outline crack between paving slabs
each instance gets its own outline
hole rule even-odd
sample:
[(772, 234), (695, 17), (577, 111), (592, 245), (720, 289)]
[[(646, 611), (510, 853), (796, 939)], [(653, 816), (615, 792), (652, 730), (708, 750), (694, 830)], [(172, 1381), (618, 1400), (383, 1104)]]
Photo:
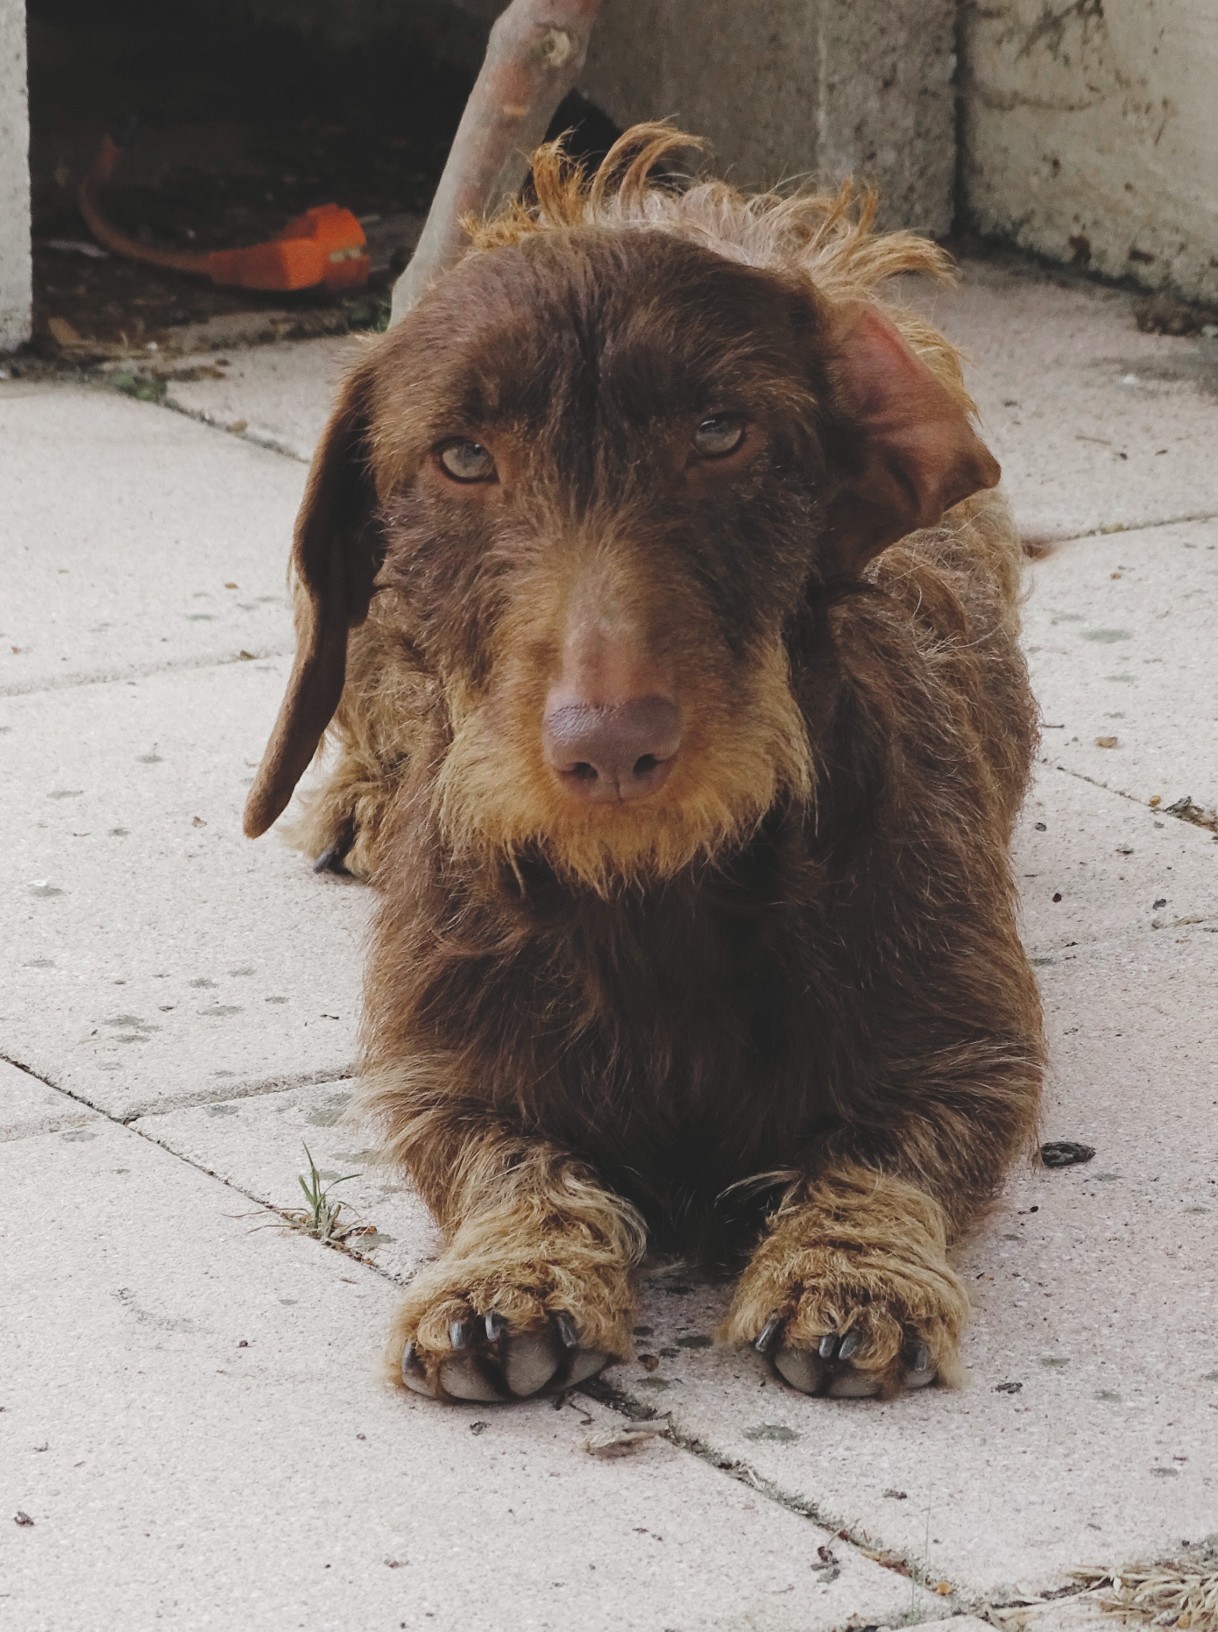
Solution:
[[(678, 1429), (670, 1420), (665, 1436), (679, 1448), (778, 1505), (814, 1523), (870, 1561), (936, 1594), (945, 1612), (962, 1613), (977, 1604), (964, 1598), (953, 1584), (949, 1595), (934, 1591), (945, 1579), (931, 1574), (896, 1550), (875, 1547), (869, 1537), (825, 1515), (810, 1499), (791, 1493), (739, 1460), (717, 1451), (697, 1436)], [(294, 1233), (308, 1234), (293, 1223), (284, 1209), (157, 1137), (150, 1127), (137, 1125), (135, 1119), (151, 1116), (149, 1112), (131, 1111), (119, 1116), (64, 1087), (28, 1065), (3, 1053), (0, 1059), (73, 1102), (89, 1108), (111, 1124), (150, 1143), (283, 1221)], [(570, 1392), (582, 1394), (634, 1421), (655, 1419), (660, 1413), (648, 1402), (639, 1401), (626, 1390), (597, 1378)], [(395, 1285), (406, 1285), (404, 1280), (341, 1241), (330, 1240), (317, 1245), (339, 1253)], [(246, 1098), (285, 1089), (344, 1079), (327, 1072), (304, 1079), (266, 1084), (227, 1098)], [(190, 1101), (178, 1101), (158, 1114), (216, 1100), (196, 1097)], [(559, 1405), (570, 1396), (560, 1395)]]
[(1057, 553), (1071, 544), (1094, 538), (1115, 537), (1125, 533), (1198, 523), (1218, 521), (1218, 512), (1198, 512), (1150, 520), (1101, 524), (1083, 531), (1058, 534), (1039, 532), (1020, 533), (1031, 557), (1033, 569), (1038, 560)]
[(307, 466), (311, 463), (311, 459), (269, 436), (262, 436), (247, 429), (238, 431), (199, 410), (191, 409), (167, 397), (156, 402), (154, 406), (173, 412), (232, 438)]
[[(239, 431), (199, 410), (191, 409), (164, 396), (148, 402), (148, 406), (168, 410), (218, 433), (307, 466), (312, 460), (270, 436), (261, 436), (246, 429)], [(78, 371), (65, 370), (54, 373), (51, 378), (104, 391), (110, 395), (130, 396), (113, 385), (108, 375), (99, 370)], [(167, 390), (171, 388), (173, 380), (171, 375), (164, 375)]]
[[(165, 397), (149, 401), (149, 406), (168, 410), (219, 433), (306, 466), (311, 463), (311, 458), (268, 436), (264, 437), (246, 430), (238, 431), (198, 410), (190, 409)], [(109, 376), (100, 370), (68, 367), (50, 368), (42, 380), (97, 389), (113, 395), (130, 396), (111, 383)], [(172, 375), (165, 375), (168, 384), (172, 386)], [(182, 361), (186, 361), (190, 354), (186, 354)]]
[[(1041, 755), (1039, 763), (1134, 804), (1156, 816), (1169, 816), (1186, 826), (1199, 828), (1218, 836), (1218, 814), (1205, 811), (1203, 807), (1192, 806), (1191, 796), (1186, 796), (1190, 809), (1184, 810), (1168, 805), (1152, 804), (1136, 795), (1125, 792), (1081, 771), (1053, 759), (1049, 756)], [(1198, 819), (1190, 813), (1194, 810), (1200, 811), (1202, 819)]]
[(146, 665), (137, 665), (114, 671), (101, 670), (74, 676), (55, 677), (0, 687), (0, 698), (28, 696), (98, 685), (115, 684), (169, 674), (184, 673), (211, 668), (227, 668), (240, 663), (289, 659), (293, 654), (293, 645), (283, 645), (245, 653), (245, 649), (229, 657), (205, 656), (168, 661)]
[[(1041, 764), (1133, 804), (1152, 816), (1170, 815), (1187, 827), (1197, 827), (1205, 831), (1214, 831), (1208, 821), (1196, 821), (1185, 814), (1167, 807), (1150, 805), (1141, 799), (1098, 781), (1094, 778), (1043, 756)], [(1095, 948), (1116, 944), (1126, 939), (1126, 935), (1117, 933), (1080, 940), (1039, 942), (1026, 947), (1032, 959), (1080, 946)], [(1149, 926), (1151, 931), (1180, 929), (1198, 927), (1209, 933), (1217, 932), (1218, 913), (1197, 913), (1165, 921), (1153, 920)]]
[[(781, 1507), (811, 1521), (879, 1567), (908, 1579), (933, 1595), (939, 1602), (928, 1607), (927, 1619), (939, 1619), (947, 1614), (976, 1613), (985, 1601), (968, 1598), (939, 1572), (932, 1571), (898, 1550), (876, 1542), (867, 1532), (844, 1522), (841, 1518), (827, 1512), (810, 1498), (791, 1491), (756, 1471), (748, 1462), (717, 1450), (699, 1436), (677, 1427), (670, 1416), (666, 1436), (678, 1446)], [(577, 1390), (635, 1420), (652, 1420), (663, 1414), (653, 1404), (638, 1399), (630, 1390), (601, 1376), (590, 1379)], [(949, 1594), (938, 1590), (945, 1584), (952, 1588)]]
[(223, 1088), (205, 1089), (177, 1098), (169, 1106), (160, 1101), (150, 1101), (118, 1114), (91, 1100), (87, 1096), (56, 1083), (28, 1063), (0, 1051), (0, 1062), (8, 1064), (58, 1093), (119, 1125), (128, 1125), (140, 1119), (213, 1104), (264, 1097), (277, 1093), (330, 1084), (338, 1085), (356, 1075), (355, 1064), (343, 1068), (263, 1078), (238, 1087), (227, 1084)]

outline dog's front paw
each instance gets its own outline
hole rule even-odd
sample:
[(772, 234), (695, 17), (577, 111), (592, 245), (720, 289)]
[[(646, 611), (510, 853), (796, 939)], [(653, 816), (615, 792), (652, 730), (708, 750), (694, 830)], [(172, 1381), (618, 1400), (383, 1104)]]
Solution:
[(597, 1279), (583, 1296), (579, 1286), (537, 1285), (537, 1276), (466, 1276), (434, 1273), (443, 1269), (443, 1261), (416, 1282), (396, 1321), (386, 1358), (393, 1376), (412, 1391), (442, 1400), (487, 1403), (521, 1400), (575, 1386), (629, 1353), (630, 1294), (624, 1278), (616, 1288)]
[(830, 1314), (823, 1308), (808, 1308), (806, 1295), (790, 1320), (777, 1313), (771, 1314), (754, 1340), (754, 1346), (768, 1358), (776, 1374), (801, 1393), (839, 1398), (870, 1398), (919, 1389), (954, 1372), (955, 1341), (946, 1333), (905, 1317), (898, 1307), (857, 1306), (838, 1317), (842, 1324), (824, 1329)]
[(749, 1342), (766, 1357), (776, 1374), (802, 1393), (843, 1398), (889, 1397), (939, 1381), (950, 1384), (958, 1380), (957, 1350), (968, 1308), (966, 1292), (942, 1254), (923, 1253), (906, 1259), (892, 1249), (786, 1248), (767, 1241), (743, 1275), (723, 1337), (730, 1341)]
[(495, 1310), (483, 1316), (471, 1312), (451, 1320), (447, 1343), (439, 1348), (423, 1346), (416, 1337), (406, 1340), (399, 1367), (403, 1384), (413, 1391), (437, 1398), (485, 1403), (519, 1400), (573, 1386), (600, 1371), (612, 1357), (604, 1351), (583, 1347), (573, 1317), (565, 1311), (549, 1317), (541, 1327), (515, 1332)]
[(335, 768), (328, 780), (303, 798), (300, 813), (284, 827), (289, 841), (311, 859), (314, 872), (344, 874), (366, 882), (374, 873), (386, 817), (395, 785), (387, 776), (379, 780), (360, 773), (363, 767), (346, 757)]

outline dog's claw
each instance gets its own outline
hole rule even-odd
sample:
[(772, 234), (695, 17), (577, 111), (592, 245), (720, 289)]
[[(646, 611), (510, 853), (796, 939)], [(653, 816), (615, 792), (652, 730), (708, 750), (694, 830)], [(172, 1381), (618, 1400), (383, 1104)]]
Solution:
[(573, 1317), (566, 1311), (558, 1311), (553, 1317), (553, 1322), (560, 1341), (565, 1349), (572, 1350), (578, 1347), (579, 1340), (578, 1331)]
[(317, 874), (328, 872), (341, 873), (346, 871), (343, 864), (355, 841), (356, 834), (354, 823), (348, 820), (342, 826), (337, 837), (316, 859), (313, 864), (313, 871)]
[(450, 1324), (449, 1331), (449, 1340), (452, 1349), (459, 1352), (468, 1348), (473, 1343), (476, 1328), (475, 1321), (471, 1318), (454, 1319)]
[(783, 1319), (779, 1314), (775, 1313), (769, 1316), (753, 1344), (756, 1351), (762, 1354), (768, 1354), (780, 1335), (783, 1324)]
[(426, 1377), (424, 1368), (419, 1358), (415, 1344), (408, 1341), (403, 1351), (401, 1363), (401, 1376), (404, 1385), (413, 1392), (434, 1398), (434, 1390)]
[(403, 1383), (415, 1392), (452, 1401), (485, 1404), (527, 1399), (545, 1393), (563, 1392), (597, 1373), (613, 1358), (605, 1351), (581, 1348), (577, 1320), (567, 1311), (555, 1312), (546, 1326), (513, 1333), (506, 1318), (495, 1309), (481, 1315), (471, 1311), (451, 1320), (448, 1327), (448, 1352), (437, 1359), (432, 1381), (414, 1339), (407, 1342), (402, 1353), (401, 1374)]
[(926, 1387), (936, 1379), (937, 1371), (932, 1362), (928, 1346), (924, 1343), (919, 1343), (912, 1352), (903, 1379), (905, 1390), (912, 1391)]
[[(830, 1332), (817, 1339), (807, 1348), (779, 1343), (783, 1323), (778, 1316), (770, 1316), (752, 1346), (766, 1356), (776, 1374), (799, 1392), (841, 1399), (871, 1398), (885, 1392), (884, 1378), (874, 1372), (861, 1370), (852, 1362), (864, 1345), (864, 1333), (852, 1325), (845, 1333)], [(907, 1392), (923, 1388), (935, 1380), (937, 1374), (927, 1343), (918, 1341), (907, 1351), (902, 1385)]]

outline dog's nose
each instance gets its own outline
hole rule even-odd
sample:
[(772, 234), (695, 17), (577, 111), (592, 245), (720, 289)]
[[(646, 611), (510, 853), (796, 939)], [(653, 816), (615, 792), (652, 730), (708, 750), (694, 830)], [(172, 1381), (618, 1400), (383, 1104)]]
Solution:
[(543, 730), (546, 759), (572, 795), (590, 801), (627, 801), (647, 797), (660, 789), (669, 776), (681, 743), (680, 715), (675, 702), (662, 696), (651, 697), (600, 706), (577, 700), (552, 699), (545, 712)]

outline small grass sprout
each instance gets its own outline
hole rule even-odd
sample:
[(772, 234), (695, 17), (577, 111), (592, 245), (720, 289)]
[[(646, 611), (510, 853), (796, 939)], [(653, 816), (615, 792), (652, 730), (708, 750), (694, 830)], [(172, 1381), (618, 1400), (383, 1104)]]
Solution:
[(307, 1208), (288, 1210), (286, 1216), (295, 1225), (324, 1243), (337, 1243), (365, 1230), (359, 1225), (343, 1223), (344, 1202), (331, 1198), (331, 1192), (335, 1186), (361, 1176), (357, 1174), (343, 1175), (324, 1182), (307, 1146), (302, 1143), (309, 1166), (308, 1176), (297, 1174), (298, 1180), (307, 1202)]

